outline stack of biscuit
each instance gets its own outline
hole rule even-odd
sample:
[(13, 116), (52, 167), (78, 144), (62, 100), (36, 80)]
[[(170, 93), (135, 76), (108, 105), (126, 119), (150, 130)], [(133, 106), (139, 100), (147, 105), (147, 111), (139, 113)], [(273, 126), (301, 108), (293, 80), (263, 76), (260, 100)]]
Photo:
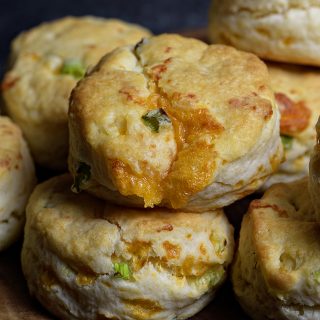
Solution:
[[(319, 18), (320, 11), (318, 1), (261, 1), (228, 0), (224, 1), (213, 1), (210, 20), (210, 36), (212, 41), (229, 44), (243, 50), (253, 52), (262, 58), (278, 62), (267, 62), (276, 99), (281, 113), (280, 130), (287, 160), (280, 166), (280, 170), (267, 181), (265, 188), (276, 182), (283, 182), (274, 185), (266, 191), (262, 198), (251, 203), (249, 210), (243, 219), (240, 234), (239, 246), (232, 270), (232, 281), (235, 294), (243, 308), (253, 319), (319, 319), (320, 285), (320, 276), (319, 199), (320, 149), (319, 144), (320, 126), (318, 121), (317, 128), (318, 138), (314, 128), (320, 112), (319, 95), (320, 71), (316, 68), (320, 65)], [(312, 145), (317, 144), (312, 153)]]
[[(19, 36), (14, 42), (10, 69), (4, 78), (3, 87), (7, 113), (21, 126), (37, 163), (48, 168), (63, 169), (66, 165), (66, 152), (69, 148), (68, 166), (70, 173), (55, 177), (37, 186), (28, 202), (22, 257), (22, 267), (30, 291), (50, 312), (63, 319), (184, 319), (192, 316), (206, 305), (226, 278), (234, 247), (233, 230), (221, 208), (262, 187), (271, 174), (276, 171), (282, 159), (282, 145), (279, 132), (280, 116), (265, 64), (253, 54), (242, 52), (224, 45), (208, 45), (198, 40), (167, 34), (152, 37), (147, 30), (120, 22), (93, 18), (67, 18), (40, 26)], [(68, 99), (71, 91), (68, 113)]]

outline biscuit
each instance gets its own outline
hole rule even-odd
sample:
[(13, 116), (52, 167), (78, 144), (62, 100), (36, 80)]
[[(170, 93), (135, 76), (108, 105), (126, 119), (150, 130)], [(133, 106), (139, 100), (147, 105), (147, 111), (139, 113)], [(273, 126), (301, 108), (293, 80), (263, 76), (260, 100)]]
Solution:
[(5, 249), (18, 239), (21, 234), (25, 220), (25, 206), (35, 184), (35, 175), (33, 162), (26, 144), (22, 136), (21, 130), (6, 117), (0, 116), (0, 135), (1, 139), (0, 148), (0, 251)]
[(256, 200), (251, 203), (249, 210), (243, 220), (240, 235), (239, 248), (232, 271), (232, 280), (235, 293), (242, 306), (253, 319), (299, 319), (308, 320), (319, 318), (320, 288), (320, 238), (319, 225), (316, 221), (316, 216), (308, 190), (308, 178), (303, 179), (289, 184), (278, 184), (271, 187), (265, 194), (261, 200)]
[(75, 179), (74, 190), (84, 189), (102, 198), (122, 204), (149, 207), (156, 205), (200, 211), (222, 207), (256, 190), (277, 167), (282, 157), (282, 148), (279, 136), (279, 113), (274, 101), (274, 95), (269, 87), (267, 67), (255, 56), (226, 46), (216, 45), (209, 46), (201, 41), (174, 35), (160, 35), (139, 43), (135, 46), (124, 46), (105, 56), (95, 68), (74, 89), (70, 99), (69, 118), (70, 141), (69, 168)]
[(222, 43), (234, 46), (239, 49), (255, 53), (260, 57), (270, 60), (320, 66), (320, 9), (318, 1), (303, 0), (299, 1), (291, 0), (262, 0), (258, 1), (252, 0), (225, 0), (223, 1), (213, 1), (210, 11), (209, 28), (209, 38), (214, 43)]
[(308, 175), (309, 161), (312, 150), (316, 140), (316, 136), (314, 128), (320, 113), (320, 92), (318, 83), (320, 82), (320, 72), (315, 68), (283, 64), (267, 63), (270, 76), (271, 86), (275, 92), (276, 101), (279, 107), (281, 115), (280, 124), (280, 132), (284, 147), (285, 162), (281, 164), (278, 170), (266, 183), (265, 187), (278, 182), (288, 182), (293, 181)]
[(232, 258), (234, 249), (233, 230), (222, 210), (200, 213), (171, 212), (167, 209), (133, 209), (122, 207), (116, 207), (84, 193), (77, 195), (70, 191), (71, 176), (65, 175), (47, 181), (36, 188), (29, 201), (22, 254), (22, 266), (31, 294), (36, 296), (43, 305), (59, 318), (68, 319), (184, 319), (190, 317), (206, 305), (213, 297), (217, 289), (226, 277), (226, 269)]
[(67, 17), (55, 21), (43, 24), (21, 34), (13, 41), (10, 59), (11, 68), (5, 75), (2, 85), (4, 98), (6, 105), (6, 111), (21, 128), (29, 144), (36, 162), (45, 167), (60, 170), (67, 168), (68, 136), (67, 113), (69, 96), (72, 89), (90, 66), (95, 65), (104, 54), (119, 46), (137, 42), (142, 38), (150, 35), (149, 31), (139, 26), (126, 23), (119, 20), (93, 17)]

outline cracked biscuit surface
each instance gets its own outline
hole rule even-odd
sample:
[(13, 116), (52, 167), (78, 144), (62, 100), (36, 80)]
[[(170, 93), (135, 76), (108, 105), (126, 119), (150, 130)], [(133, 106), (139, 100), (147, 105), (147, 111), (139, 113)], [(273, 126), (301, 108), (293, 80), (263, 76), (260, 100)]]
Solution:
[[(279, 112), (275, 104), (273, 93), (269, 87), (267, 68), (256, 56), (238, 51), (230, 47), (218, 45), (209, 46), (199, 40), (189, 39), (176, 35), (160, 35), (141, 42), (134, 47), (130, 46), (120, 48), (105, 56), (95, 68), (74, 89), (70, 99), (69, 118), (70, 139), (69, 168), (77, 183), (77, 191), (84, 189), (102, 198), (122, 204), (149, 207), (156, 205), (200, 211), (222, 207), (257, 189), (277, 167), (282, 157), (282, 148), (279, 136)], [(79, 179), (84, 166), (87, 171), (86, 179)]]
[(149, 31), (137, 25), (130, 24), (114, 19), (106, 19), (87, 16), (89, 17), (68, 17), (43, 24), (21, 34), (13, 41), (11, 53), (9, 70), (6, 74), (2, 84), (3, 94), (6, 105), (6, 111), (22, 129), (36, 162), (45, 167), (61, 170), (67, 168), (68, 136), (67, 113), (70, 92), (77, 82), (83, 76), (87, 69), (96, 64), (103, 55), (119, 46), (134, 43), (150, 35)]
[(32, 191), (36, 181), (33, 162), (26, 144), (22, 135), (21, 130), (6, 117), (0, 116), (0, 135), (1, 139), (0, 150), (0, 251), (8, 247), (21, 236), (22, 231), (25, 220), (25, 208), (28, 198)]
[(61, 319), (147, 319), (184, 319), (190, 317), (206, 305), (213, 297), (217, 289), (226, 277), (226, 270), (232, 259), (234, 246), (233, 230), (222, 210), (200, 213), (173, 212), (168, 209), (136, 209), (114, 206), (85, 193), (77, 195), (70, 191), (71, 176), (65, 175), (47, 181), (36, 188), (30, 199), (27, 209), (27, 217), (22, 255), (22, 267), (31, 293), (49, 310)]
[(272, 60), (319, 66), (320, 62), (320, 1), (316, 0), (262, 0), (258, 1), (254, 0), (231, 0), (217, 1), (213, 0), (210, 13), (209, 36), (211, 41), (215, 43), (222, 43), (234, 46), (239, 49), (252, 52), (263, 58)]
[(308, 177), (298, 181), (287, 184), (278, 184), (271, 187), (265, 194), (262, 199), (253, 201), (250, 206), (249, 212), (245, 215), (241, 226), (239, 248), (232, 271), (232, 280), (235, 293), (242, 306), (253, 319), (289, 319), (304, 320), (319, 319), (320, 289), (320, 229), (315, 211), (308, 190)]
[(309, 171), (309, 164), (310, 156), (316, 141), (316, 133), (314, 129), (320, 114), (320, 92), (319, 88), (320, 74), (316, 68), (274, 63), (267, 63), (270, 76), (271, 86), (275, 92), (276, 101), (279, 107), (281, 116), (280, 123), (280, 132), (284, 148), (284, 154), (285, 162), (281, 164), (277, 172), (273, 174), (264, 186), (265, 187), (278, 182), (289, 182), (307, 176)]

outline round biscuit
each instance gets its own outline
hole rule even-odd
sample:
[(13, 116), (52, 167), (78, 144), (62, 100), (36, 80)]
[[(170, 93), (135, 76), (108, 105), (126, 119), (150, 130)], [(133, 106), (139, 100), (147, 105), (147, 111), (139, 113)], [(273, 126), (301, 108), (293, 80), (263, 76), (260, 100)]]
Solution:
[(96, 64), (103, 55), (119, 46), (137, 42), (142, 38), (150, 35), (149, 31), (137, 25), (130, 24), (116, 19), (106, 19), (88, 16), (86, 17), (68, 17), (45, 23), (20, 34), (13, 42), (10, 59), (10, 69), (5, 75), (2, 85), (6, 111), (22, 129), (36, 162), (45, 167), (58, 170), (67, 169), (68, 138), (67, 111), (70, 92), (77, 82), (84, 74), (86, 70)]
[(36, 187), (27, 207), (27, 217), (22, 254), (22, 267), (30, 291), (50, 312), (63, 319), (147, 319), (184, 319), (190, 317), (204, 307), (213, 297), (217, 289), (226, 278), (226, 270), (232, 259), (234, 246), (233, 230), (222, 210), (201, 213), (201, 214), (172, 211), (168, 209), (133, 209), (114, 206), (84, 193), (77, 195), (70, 191), (71, 176), (63, 175), (52, 179)]
[(199, 40), (166, 34), (150, 38), (134, 46), (124, 46), (105, 56), (95, 68), (80, 81), (71, 95), (69, 113), (70, 147), (69, 156), (69, 168), (75, 179), (75, 190), (84, 189), (102, 198), (121, 204), (150, 207), (157, 205), (194, 211), (203, 211), (222, 207), (256, 190), (277, 167), (282, 157), (282, 148), (279, 136), (279, 112), (275, 104), (273, 93), (269, 87), (267, 67), (255, 56), (226, 46), (216, 45), (209, 46)]

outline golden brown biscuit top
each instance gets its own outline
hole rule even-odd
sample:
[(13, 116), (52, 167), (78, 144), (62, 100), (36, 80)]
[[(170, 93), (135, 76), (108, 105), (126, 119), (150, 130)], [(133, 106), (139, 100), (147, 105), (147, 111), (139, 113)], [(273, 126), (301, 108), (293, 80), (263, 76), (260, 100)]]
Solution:
[[(252, 202), (248, 213), (251, 220), (253, 241), (257, 259), (268, 288), (279, 298), (287, 301), (300, 301), (298, 303), (309, 304), (314, 294), (312, 292), (317, 289), (320, 279), (320, 270), (319, 266), (320, 260), (320, 239), (319, 226), (315, 219), (315, 215), (308, 192), (308, 178), (289, 184), (278, 184), (269, 189), (261, 200), (257, 200)], [(314, 299), (318, 299), (317, 294)]]
[(15, 39), (12, 45), (12, 60), (16, 60), (20, 55), (33, 54), (35, 59), (46, 57), (48, 58), (56, 56), (65, 59), (80, 59), (86, 67), (92, 65), (96, 64), (103, 55), (117, 47), (130, 43), (134, 43), (140, 38), (150, 36), (150, 32), (146, 29), (140, 26), (128, 23), (115, 19), (106, 19), (95, 17), (88, 16), (84, 17), (67, 17), (43, 24), (21, 34)]
[(2, 83), (2, 87), (7, 105), (8, 113), (25, 126), (33, 122), (42, 122), (44, 118), (52, 123), (66, 122), (69, 96), (72, 89), (80, 78), (82, 78), (89, 67), (95, 65), (103, 55), (119, 46), (134, 43), (150, 35), (149, 31), (139, 26), (126, 23), (119, 20), (93, 17), (66, 17), (48, 23), (44, 23), (28, 31), (22, 33), (13, 41), (10, 59), (11, 68), (6, 74)]
[(124, 261), (130, 263), (131, 269), (136, 271), (142, 268), (144, 264), (151, 263), (160, 268), (171, 269), (176, 275), (195, 276), (201, 275), (217, 264), (223, 264), (231, 261), (233, 245), (232, 228), (221, 210), (199, 214), (180, 212), (174, 212), (167, 209), (138, 210), (110, 205), (85, 193), (76, 195), (70, 191), (71, 178), (68, 174), (51, 179), (37, 187), (30, 200), (27, 210), (27, 223), (29, 230), (35, 230), (40, 233), (49, 248), (61, 258), (68, 261), (76, 270), (82, 267), (96, 273), (107, 273), (113, 270), (112, 263)]
[[(221, 45), (209, 45), (194, 39), (189, 39), (176, 35), (160, 35), (139, 43), (136, 47), (122, 47), (105, 56), (94, 70), (80, 82), (73, 92), (69, 112), (72, 127), (85, 139), (84, 144), (100, 152), (101, 161), (97, 166), (102, 180), (110, 180), (123, 195), (135, 195), (144, 198), (146, 206), (158, 205), (164, 198), (174, 207), (182, 207), (189, 197), (204, 189), (212, 182), (220, 166), (245, 156), (262, 139), (268, 139), (267, 125), (275, 122), (277, 110), (275, 106), (273, 94), (268, 85), (268, 73), (266, 67), (256, 56)], [(158, 128), (154, 128), (144, 121), (153, 112), (163, 113), (168, 120)], [(110, 126), (117, 126), (116, 133), (111, 131)], [(151, 148), (157, 151), (154, 155)], [(107, 167), (106, 173), (102, 167)]]

